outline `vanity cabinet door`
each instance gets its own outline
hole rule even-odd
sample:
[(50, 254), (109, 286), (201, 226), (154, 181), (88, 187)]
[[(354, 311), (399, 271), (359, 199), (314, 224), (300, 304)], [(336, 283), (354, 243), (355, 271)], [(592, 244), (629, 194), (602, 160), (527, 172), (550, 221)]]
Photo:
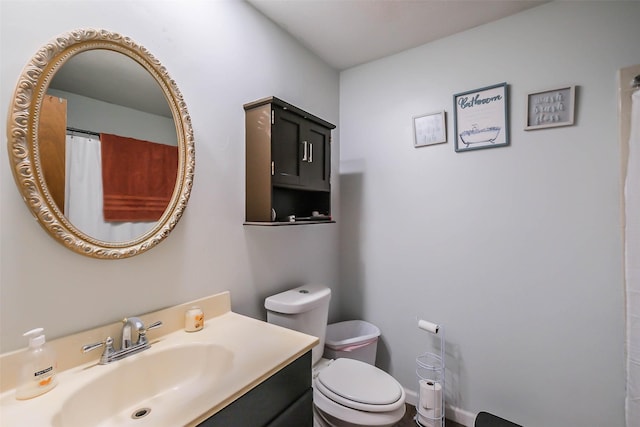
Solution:
[(312, 427), (313, 423), (312, 412), (311, 363), (311, 351), (305, 354), (260, 384), (207, 420), (199, 424), (198, 427), (270, 427), (283, 426)]
[(309, 389), (307, 392), (291, 405), (279, 416), (276, 419), (269, 423), (267, 427), (290, 427), (295, 426), (312, 427), (313, 423), (313, 390)]

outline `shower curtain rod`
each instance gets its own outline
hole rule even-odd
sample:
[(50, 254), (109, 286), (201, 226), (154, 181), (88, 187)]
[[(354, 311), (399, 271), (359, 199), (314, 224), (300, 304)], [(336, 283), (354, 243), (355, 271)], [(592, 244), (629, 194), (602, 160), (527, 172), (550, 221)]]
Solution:
[(76, 128), (71, 127), (67, 127), (66, 130), (69, 132), (73, 132), (82, 133), (94, 136), (98, 136), (98, 138), (101, 134), (97, 132), (90, 131)]

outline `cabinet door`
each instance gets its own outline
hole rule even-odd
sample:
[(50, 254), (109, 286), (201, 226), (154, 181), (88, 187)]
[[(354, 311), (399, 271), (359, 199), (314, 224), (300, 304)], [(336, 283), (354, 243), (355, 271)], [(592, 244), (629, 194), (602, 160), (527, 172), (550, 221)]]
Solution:
[(330, 190), (330, 163), (331, 159), (330, 146), (331, 130), (308, 121), (306, 128), (304, 144), (308, 144), (306, 161), (301, 164), (302, 182), (305, 187), (318, 190)]
[(46, 95), (43, 99), (39, 123), (41, 137), (38, 142), (38, 148), (40, 152), (41, 165), (46, 183), (53, 199), (57, 205), (60, 211), (64, 212), (65, 206), (65, 185), (66, 177), (65, 150), (67, 115), (67, 100), (65, 99)]
[(310, 388), (306, 393), (293, 403), (282, 413), (275, 419), (268, 424), (267, 427), (313, 427), (313, 389)]
[(273, 426), (312, 427), (312, 409), (311, 366), (311, 350), (245, 394), (213, 416), (198, 425), (198, 427), (267, 427), (273, 422)]
[(289, 111), (278, 108), (273, 108), (272, 140), (271, 145), (273, 166), (272, 181), (274, 184), (295, 185), (301, 185), (301, 170), (302, 150), (302, 135), (304, 131), (304, 119), (298, 115), (294, 114)]

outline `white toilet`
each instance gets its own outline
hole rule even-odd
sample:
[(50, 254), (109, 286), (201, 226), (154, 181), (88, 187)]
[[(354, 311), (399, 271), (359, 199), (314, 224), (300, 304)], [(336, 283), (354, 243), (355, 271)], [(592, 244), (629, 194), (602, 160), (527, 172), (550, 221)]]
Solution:
[(343, 358), (332, 360), (322, 359), (331, 293), (329, 288), (319, 285), (306, 285), (266, 298), (267, 322), (319, 337), (320, 343), (312, 349), (314, 417), (314, 426), (325, 427), (389, 427), (400, 421), (405, 412), (405, 392), (402, 386), (390, 375), (374, 366), (358, 360)]

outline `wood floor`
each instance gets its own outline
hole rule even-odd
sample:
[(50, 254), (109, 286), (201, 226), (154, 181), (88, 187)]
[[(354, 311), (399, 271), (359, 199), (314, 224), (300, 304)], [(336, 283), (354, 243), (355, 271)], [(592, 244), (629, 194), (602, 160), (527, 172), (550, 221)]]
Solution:
[[(416, 409), (414, 406), (407, 404), (406, 407), (406, 412), (402, 420), (393, 427), (418, 427), (414, 419), (416, 413)], [(447, 420), (445, 420), (445, 427), (465, 427), (460, 424)]]

